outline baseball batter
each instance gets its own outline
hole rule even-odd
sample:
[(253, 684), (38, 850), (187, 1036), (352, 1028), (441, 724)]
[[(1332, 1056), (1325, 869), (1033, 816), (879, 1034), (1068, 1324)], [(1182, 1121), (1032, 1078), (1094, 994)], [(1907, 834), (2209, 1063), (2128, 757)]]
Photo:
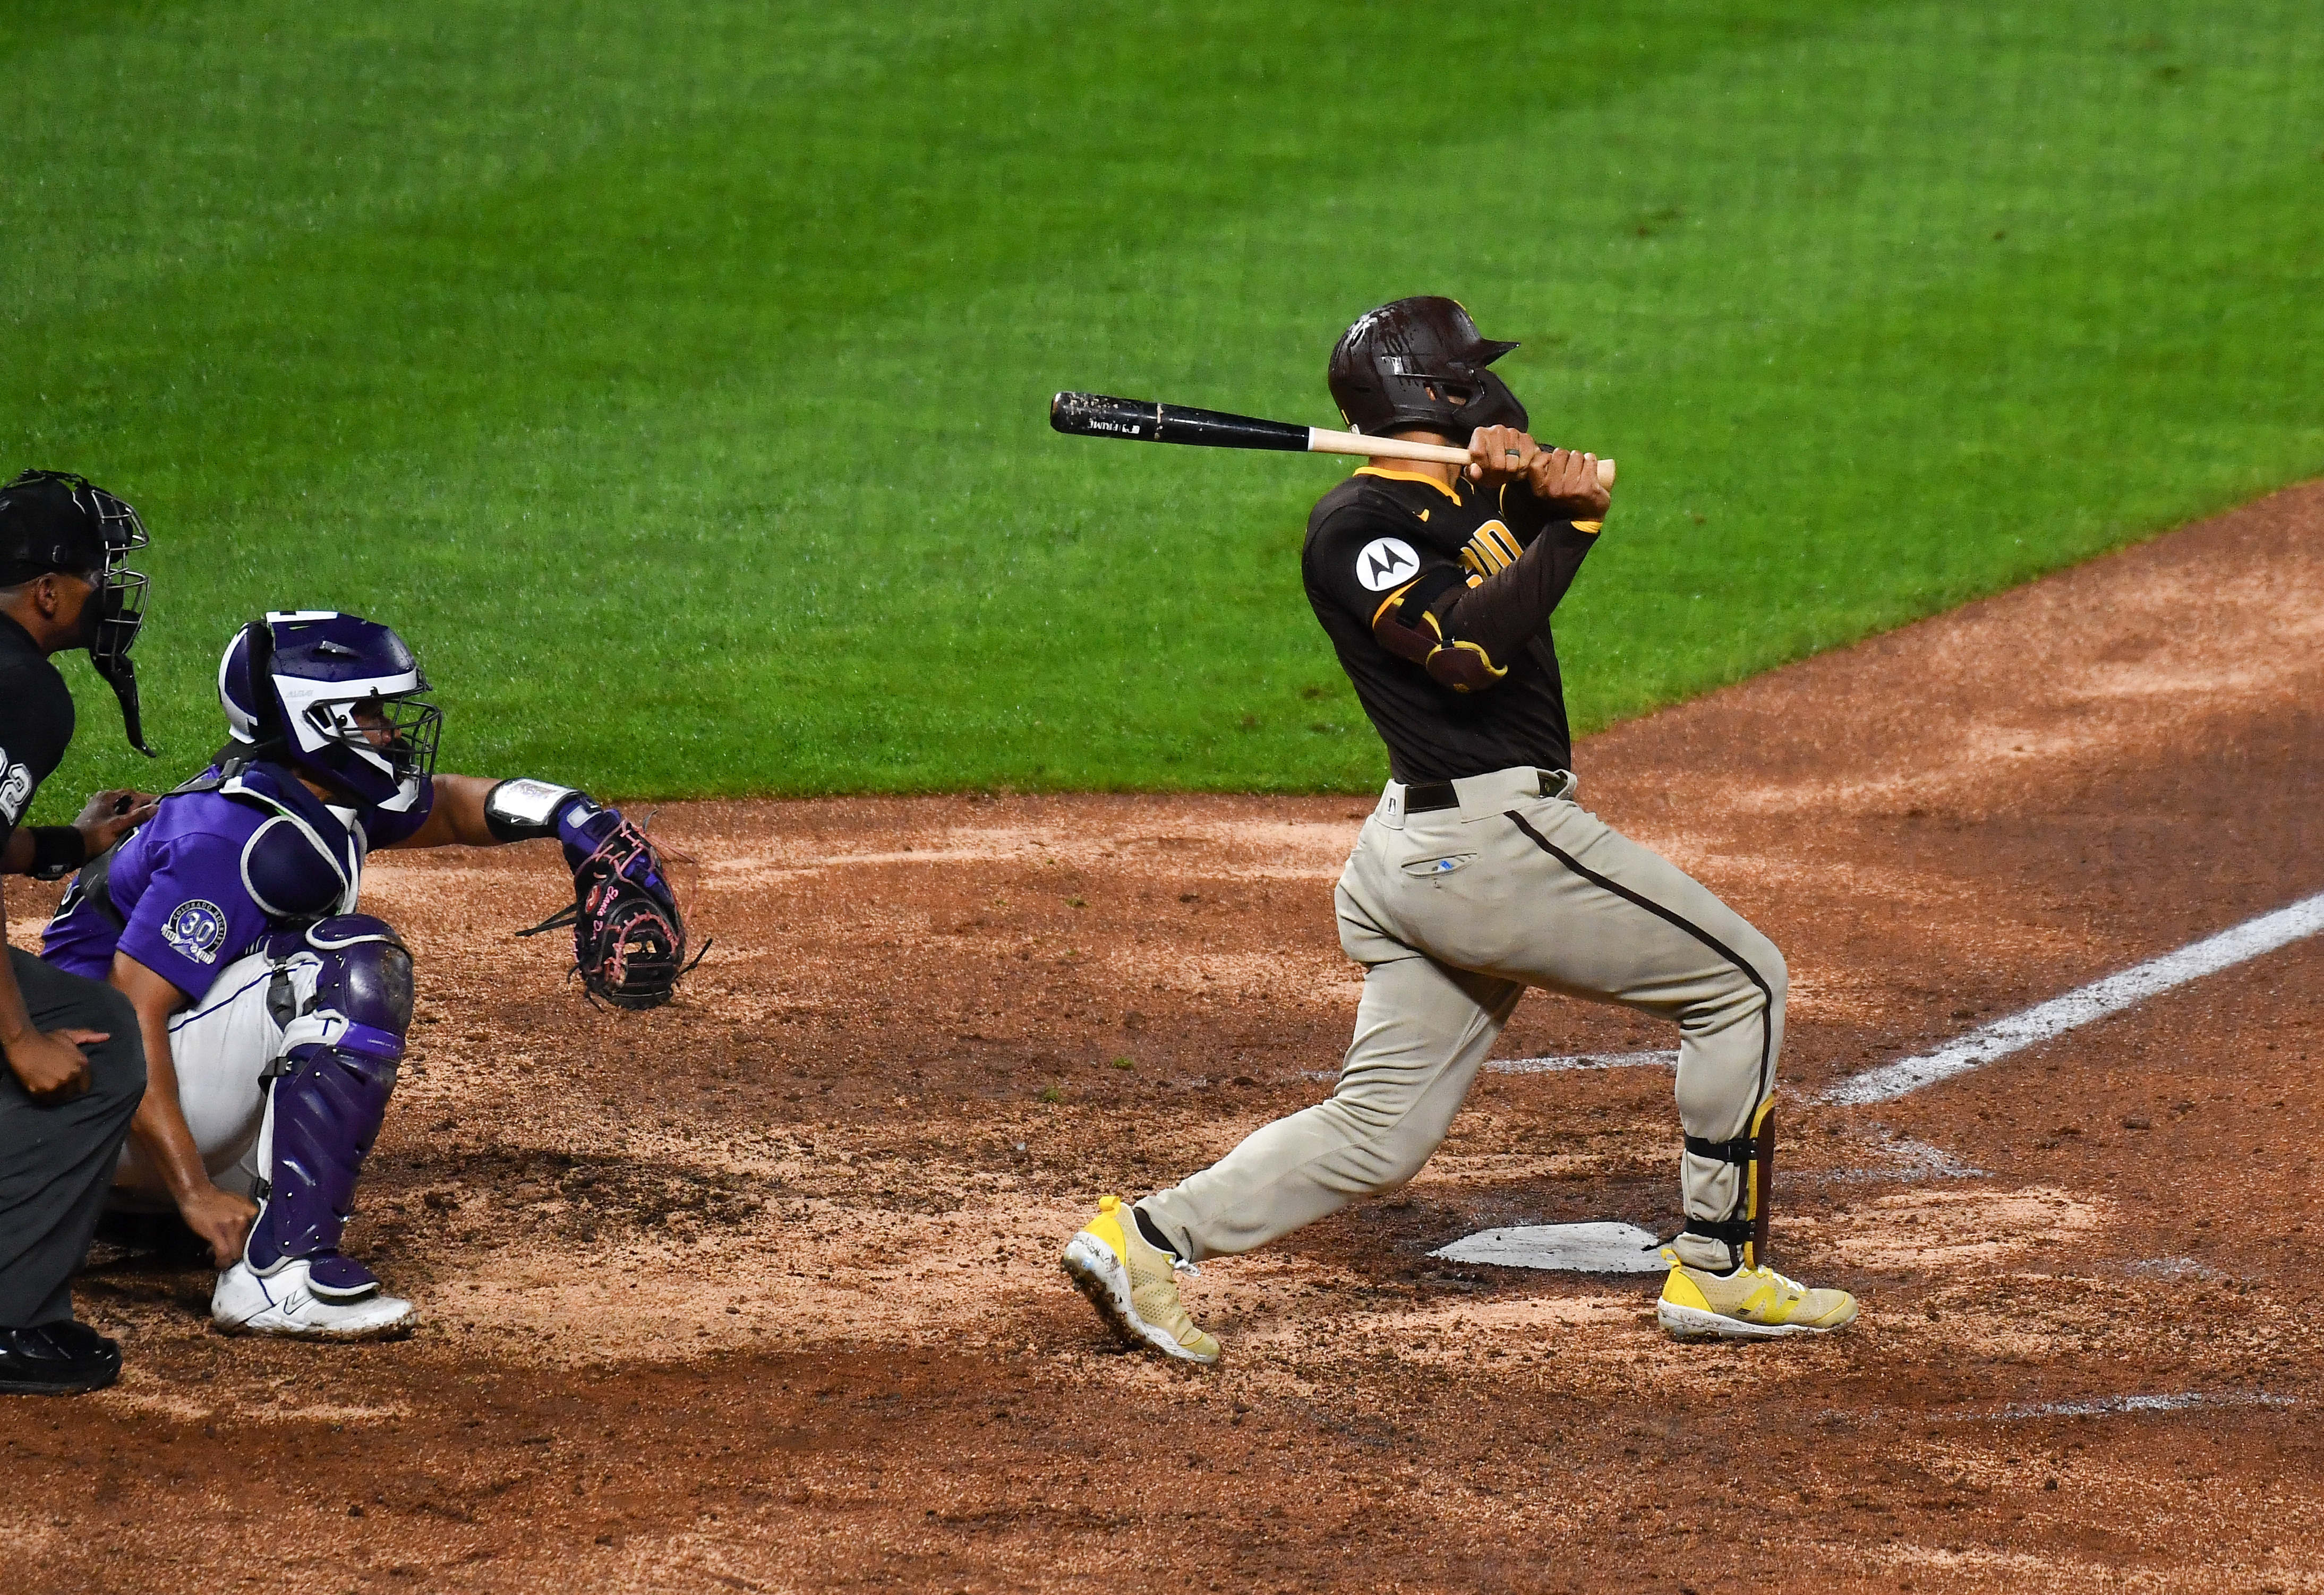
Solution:
[(1342, 949), (1367, 971), (1352, 1041), (1331, 1099), (1259, 1129), (1213, 1166), (1130, 1206), (1109, 1195), (1065, 1250), (1065, 1268), (1128, 1342), (1207, 1364), (1221, 1348), (1184, 1310), (1174, 1277), (1205, 1258), (1250, 1250), (1416, 1174), (1434, 1150), (1526, 987), (1619, 1003), (1677, 1023), (1683, 1225), (1668, 1248), (1658, 1322), (1675, 1337), (1752, 1338), (1831, 1331), (1853, 1320), (1857, 1305), (1846, 1292), (1803, 1287), (1766, 1264), (1766, 1179), (1773, 1154), (1772, 1098), (1786, 991), (1785, 964), (1774, 945), (1700, 883), (1581, 808), (1550, 616), (1599, 539), (1610, 501), (1593, 456), (1539, 446), (1515, 396), (1488, 365), (1517, 345), (1486, 340), (1454, 300), (1424, 296), (1384, 305), (1351, 326), (1331, 355), (1329, 386), (1351, 429), (1470, 447), (1467, 467), (1374, 459), (1323, 496), (1310, 516), (1302, 559), (1307, 596), (1388, 752), (1392, 777), (1360, 834), (1334, 893)]
[(383, 1121), (413, 1010), (412, 959), (392, 927), (357, 909), (363, 866), (371, 849), (557, 840), (575, 872), (576, 963), (592, 994), (632, 1008), (666, 1000), (683, 964), (684, 931), (657, 854), (634, 825), (576, 790), (530, 779), (502, 780), (432, 771), (441, 719), (413, 653), (391, 628), (351, 614), (312, 611), (271, 613), (237, 632), (221, 659), (218, 687), (231, 737), (205, 774), (161, 798), (152, 818), (78, 871), (44, 935), (43, 958), (69, 973), (108, 980), (134, 1010), (150, 1076), (113, 1183), (115, 1209), (177, 1212), (217, 1264), (211, 1317), (226, 1331), (311, 1339), (372, 1339), (404, 1332), (414, 1309), (339, 1246), (364, 1162)]

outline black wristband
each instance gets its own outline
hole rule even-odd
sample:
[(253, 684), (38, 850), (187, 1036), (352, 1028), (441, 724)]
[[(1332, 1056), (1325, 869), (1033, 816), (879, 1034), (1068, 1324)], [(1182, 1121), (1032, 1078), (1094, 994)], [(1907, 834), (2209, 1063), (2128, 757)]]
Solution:
[(72, 825), (30, 827), (33, 844), (33, 860), (29, 873), (37, 880), (56, 880), (79, 868), (88, 859), (87, 844), (81, 833)]

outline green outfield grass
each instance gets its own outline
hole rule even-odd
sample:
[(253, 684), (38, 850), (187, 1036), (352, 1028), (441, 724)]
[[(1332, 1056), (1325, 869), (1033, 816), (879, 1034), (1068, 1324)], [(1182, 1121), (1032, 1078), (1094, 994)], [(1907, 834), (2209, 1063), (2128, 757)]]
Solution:
[[(0, 462), (79, 467), (137, 502), (156, 535), (148, 717), (178, 777), (218, 740), (211, 672), (231, 626), (265, 606), (346, 606), (395, 622), (420, 649), (447, 706), (447, 767), (549, 774), (633, 796), (1011, 787), (1339, 789), (1377, 781), (1385, 763), (1303, 602), (1296, 563), (1305, 509), (1344, 465), (1063, 439), (1046, 429), (1048, 392), (1076, 386), (1324, 422), (1323, 355), (1355, 312), (1400, 293), (1449, 291), (1524, 349), (1503, 365), (1546, 436), (1620, 456), (1624, 479), (1606, 538), (1557, 621), (1578, 721), (1593, 727), (1993, 590), (2324, 468), (2324, 31), (2313, 0), (1886, 5), (1711, 0), (1570, 8), (979, 3), (869, 15), (839, 6), (414, 0), (391, 7), (17, 0), (0, 31), (11, 95), (0, 120)], [(97, 780), (154, 779), (91, 688), (79, 743), (43, 807)]]

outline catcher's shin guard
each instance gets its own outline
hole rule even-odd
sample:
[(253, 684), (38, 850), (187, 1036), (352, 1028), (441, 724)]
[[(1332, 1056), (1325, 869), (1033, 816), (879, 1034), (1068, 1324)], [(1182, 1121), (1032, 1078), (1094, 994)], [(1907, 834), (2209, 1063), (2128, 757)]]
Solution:
[(1742, 1168), (1740, 1211), (1715, 1220), (1689, 1217), (1682, 1227), (1684, 1232), (1706, 1237), (1729, 1246), (1734, 1266), (1748, 1268), (1765, 1266), (1769, 1263), (1769, 1222), (1775, 1138), (1775, 1102), (1772, 1096), (1760, 1104), (1754, 1116), (1748, 1136), (1720, 1143), (1692, 1136), (1684, 1138), (1684, 1150), (1693, 1156), (1728, 1162)]
[(300, 1260), (309, 1264), (308, 1288), (321, 1300), (355, 1300), (378, 1290), (377, 1277), (337, 1251), (362, 1166), (380, 1130), (397, 1075), (412, 1003), (410, 959), (391, 928), (369, 917), (346, 916), (323, 921), (300, 936), (306, 949), (323, 960), (311, 1001), (284, 1027), (284, 1051), (265, 1071), (269, 1096), (257, 1151), (261, 1179), (253, 1192), (263, 1203), (245, 1247), (245, 1262), (262, 1278)]
[(263, 1277), (300, 1258), (311, 1264), (311, 1289), (320, 1297), (364, 1295), (377, 1288), (377, 1277), (337, 1251), (345, 1224), (352, 1214), (356, 1180), (382, 1123), (397, 1074), (396, 1062), (310, 1044), (295, 1048), (274, 1065), (259, 1150), (263, 1209), (250, 1233), (244, 1256), (253, 1270)]

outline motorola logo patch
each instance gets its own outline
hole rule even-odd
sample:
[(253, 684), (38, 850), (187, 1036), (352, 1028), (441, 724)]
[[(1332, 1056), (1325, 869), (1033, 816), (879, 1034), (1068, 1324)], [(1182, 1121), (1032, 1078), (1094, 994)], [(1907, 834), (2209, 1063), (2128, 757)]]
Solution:
[(1356, 558), (1356, 575), (1361, 585), (1369, 592), (1380, 593), (1402, 584), (1418, 573), (1420, 560), (1411, 546), (1397, 538), (1379, 538), (1366, 545)]

